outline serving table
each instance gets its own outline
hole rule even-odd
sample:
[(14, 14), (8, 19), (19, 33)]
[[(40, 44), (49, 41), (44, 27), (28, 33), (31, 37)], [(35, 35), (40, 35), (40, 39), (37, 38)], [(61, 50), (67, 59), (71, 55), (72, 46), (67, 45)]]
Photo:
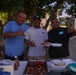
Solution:
[[(26, 67), (27, 66), (28, 61), (20, 61), (20, 65), (19, 65), (18, 70), (14, 70), (14, 72), (13, 75), (25, 75), (25, 74), (23, 74)], [(47, 69), (48, 69), (48, 72), (47, 75), (61, 75), (61, 72), (56, 72), (51, 70), (51, 69), (49, 70), (50, 67), (47, 60)], [(11, 61), (12, 64), (14, 64), (14, 61)], [(71, 75), (76, 75), (76, 74), (71, 74)], [(70, 74), (69, 74), (70, 75)]]

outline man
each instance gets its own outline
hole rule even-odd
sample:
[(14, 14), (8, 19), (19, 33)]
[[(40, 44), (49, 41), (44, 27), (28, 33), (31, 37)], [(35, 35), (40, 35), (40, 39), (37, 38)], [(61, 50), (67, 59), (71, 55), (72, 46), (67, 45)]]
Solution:
[(26, 34), (25, 39), (26, 46), (27, 44), (29, 46), (28, 55), (28, 60), (41, 60), (39, 59), (45, 60), (46, 52), (46, 50), (41, 44), (45, 42), (48, 38), (47, 31), (44, 29), (40, 27), (40, 25), (41, 21), (39, 16), (35, 16), (33, 19), (33, 23), (32, 27), (31, 27), (27, 30), (25, 34)]
[(49, 48), (49, 52), (48, 53), (50, 58), (64, 58), (69, 56), (69, 52), (68, 47), (70, 37), (74, 36), (75, 34), (76, 36), (76, 30), (72, 28), (68, 27), (70, 28), (62, 28), (61, 29), (60, 24), (58, 20), (59, 19), (54, 19), (51, 21), (52, 31), (51, 29), (48, 33), (48, 39), (49, 37), (48, 41), (51, 43), (58, 43), (63, 45), (60, 47), (56, 47), (55, 45), (55, 47), (51, 45)]
[(26, 17), (25, 13), (23, 12), (18, 12), (16, 16), (14, 21), (10, 21), (7, 23), (6, 24), (3, 31), (3, 36), (5, 40), (5, 59), (9, 59), (14, 60), (15, 56), (18, 56), (19, 60), (23, 60), (24, 54), (24, 33), (28, 28), (29, 27), (24, 24)]

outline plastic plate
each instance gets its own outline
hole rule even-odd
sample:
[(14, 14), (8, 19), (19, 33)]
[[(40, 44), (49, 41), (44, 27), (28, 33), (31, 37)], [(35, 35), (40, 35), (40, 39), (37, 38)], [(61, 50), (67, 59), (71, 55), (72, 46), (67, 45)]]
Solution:
[(59, 43), (52, 43), (51, 45), (54, 47), (61, 47), (63, 45)]

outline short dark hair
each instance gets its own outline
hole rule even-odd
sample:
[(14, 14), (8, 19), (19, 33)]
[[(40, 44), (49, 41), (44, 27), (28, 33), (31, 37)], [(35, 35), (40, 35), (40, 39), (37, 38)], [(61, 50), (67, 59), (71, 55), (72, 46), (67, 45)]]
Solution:
[(26, 13), (23, 11), (17, 11), (15, 15), (16, 16), (20, 13)]
[(41, 20), (39, 16), (37, 15), (35, 16), (34, 16), (33, 20), (37, 20), (35, 19)]

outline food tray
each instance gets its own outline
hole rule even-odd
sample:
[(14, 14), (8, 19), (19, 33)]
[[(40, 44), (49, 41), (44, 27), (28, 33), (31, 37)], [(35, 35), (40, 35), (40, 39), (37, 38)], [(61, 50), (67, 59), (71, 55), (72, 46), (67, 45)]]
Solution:
[(33, 61), (28, 61), (28, 63), (24, 71), (23, 75), (47, 75), (47, 65), (46, 61), (43, 61), (39, 60), (41, 61), (36, 60), (38, 61), (35, 60)]

